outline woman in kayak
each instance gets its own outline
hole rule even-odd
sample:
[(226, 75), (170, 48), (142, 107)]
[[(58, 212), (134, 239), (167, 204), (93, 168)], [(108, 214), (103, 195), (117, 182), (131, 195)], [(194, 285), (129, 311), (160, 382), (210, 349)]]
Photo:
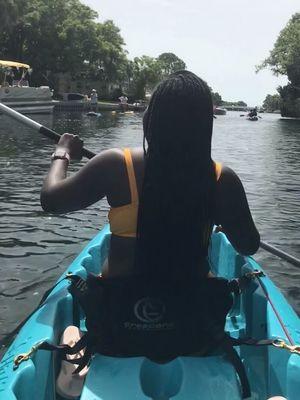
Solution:
[(151, 270), (154, 274), (189, 273), (205, 276), (209, 273), (209, 264), (207, 260), (208, 248), (213, 225), (220, 225), (235, 249), (246, 256), (255, 253), (259, 246), (260, 238), (251, 215), (242, 183), (233, 170), (211, 159), (211, 143), (213, 124), (213, 107), (210, 90), (205, 82), (191, 72), (181, 71), (172, 75), (158, 85), (153, 94), (143, 120), (144, 147), (130, 149), (112, 149), (101, 152), (87, 163), (76, 173), (67, 178), (67, 169), (71, 159), (80, 159), (83, 144), (77, 135), (63, 134), (52, 156), (52, 163), (41, 192), (41, 205), (46, 212), (63, 213), (82, 209), (106, 197), (111, 208), (108, 216), (112, 233), (109, 256), (104, 273), (111, 277), (133, 274), (136, 269)]
[[(112, 234), (108, 259), (102, 271), (103, 277), (121, 277), (144, 273), (154, 281), (172, 277), (178, 282), (210, 276), (210, 267), (208, 259), (208, 249), (213, 225), (220, 225), (237, 251), (246, 255), (255, 253), (259, 246), (260, 238), (252, 219), (242, 184), (234, 171), (211, 159), (211, 143), (213, 123), (213, 108), (211, 94), (207, 84), (191, 72), (183, 71), (174, 74), (159, 84), (153, 94), (143, 120), (144, 141), (143, 147), (131, 149), (113, 149), (102, 152), (93, 158), (76, 173), (67, 178), (67, 170), (70, 159), (81, 158), (82, 142), (77, 135), (63, 134), (52, 157), (52, 163), (41, 193), (41, 205), (46, 212), (63, 213), (82, 209), (105, 197), (110, 205), (109, 220)], [(80, 393), (85, 372), (75, 378), (72, 374), (74, 367), (64, 363), (57, 381), (57, 389), (61, 395), (76, 398)], [(62, 339), (64, 343), (73, 343), (79, 340), (80, 333), (77, 327), (67, 327)]]

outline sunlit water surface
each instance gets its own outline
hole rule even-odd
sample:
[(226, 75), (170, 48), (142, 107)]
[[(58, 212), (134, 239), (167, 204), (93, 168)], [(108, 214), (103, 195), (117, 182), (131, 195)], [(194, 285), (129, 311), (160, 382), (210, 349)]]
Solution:
[[(36, 305), (44, 292), (66, 268), (75, 256), (107, 221), (108, 206), (105, 200), (101, 201), (85, 210), (58, 216), (54, 216), (44, 213), (40, 208), (39, 197), (42, 181), (50, 165), (50, 156), (55, 146), (47, 139), (0, 114), (0, 214), (1, 218), (0, 231), (0, 338), (12, 330)], [(300, 122), (280, 120), (278, 115), (262, 114), (262, 119), (256, 122), (247, 121), (237, 113), (232, 112), (224, 116), (219, 116), (214, 122), (213, 157), (234, 169), (240, 177), (244, 185), (255, 221), (261, 234), (262, 239), (300, 258), (300, 174)], [(37, 121), (61, 133), (66, 132), (79, 133), (85, 142), (85, 146), (95, 152), (113, 147), (138, 146), (142, 140), (142, 114), (122, 115), (104, 114), (103, 118), (90, 118), (81, 113), (60, 113), (52, 116), (34, 116)], [(261, 250), (256, 256), (273, 280), (283, 291), (298, 313), (300, 312), (300, 270)], [(69, 169), (71, 174), (80, 167), (81, 163), (74, 163)]]

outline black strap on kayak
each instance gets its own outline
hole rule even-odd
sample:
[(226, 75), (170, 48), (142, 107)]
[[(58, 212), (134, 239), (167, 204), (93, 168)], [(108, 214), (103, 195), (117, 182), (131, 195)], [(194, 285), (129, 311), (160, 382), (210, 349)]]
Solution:
[(227, 356), (234, 367), (239, 378), (242, 390), (242, 398), (247, 398), (251, 396), (251, 390), (249, 381), (246, 372), (244, 365), (241, 360), (240, 356), (234, 348), (234, 346), (246, 345), (255, 346), (266, 346), (274, 344), (274, 339), (263, 339), (259, 340), (251, 338), (241, 338), (237, 339), (230, 336), (227, 334), (221, 344), (221, 348), (222, 348)]
[(232, 338), (226, 335), (221, 345), (221, 347), (224, 351), (227, 356), (234, 367), (239, 378), (242, 390), (242, 399), (247, 398), (251, 396), (251, 390), (249, 381), (246, 372), (245, 367), (239, 355), (235, 349), (234, 348), (231, 340)]
[(237, 339), (237, 338), (230, 337), (230, 341), (233, 347), (234, 346), (246, 345), (253, 346), (263, 346), (274, 345), (274, 339), (263, 339), (245, 338), (241, 338)]
[(67, 356), (70, 355), (74, 355), (78, 353), (83, 349), (88, 347), (88, 335), (84, 335), (78, 342), (76, 342), (74, 346), (70, 346), (66, 344), (55, 345), (46, 341), (43, 341), (36, 344), (26, 353), (18, 354), (14, 359), (14, 370), (17, 369), (20, 364), (24, 361), (26, 361), (32, 357), (37, 350), (57, 351), (59, 354), (61, 359), (73, 364), (80, 364), (81, 368), (75, 371), (74, 373), (77, 373), (81, 371), (82, 368), (88, 364), (91, 357), (89, 351), (82, 357), (74, 359), (68, 359)]

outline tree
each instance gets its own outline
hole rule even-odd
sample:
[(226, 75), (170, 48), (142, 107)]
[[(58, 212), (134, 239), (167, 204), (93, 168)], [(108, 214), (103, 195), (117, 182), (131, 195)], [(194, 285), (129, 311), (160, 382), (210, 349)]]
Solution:
[(213, 102), (214, 105), (218, 106), (222, 105), (223, 102), (222, 99), (221, 95), (217, 92), (212, 92), (212, 96)]
[(257, 67), (257, 71), (267, 67), (271, 68), (275, 75), (287, 75), (289, 82), (287, 86), (277, 88), (282, 100), (280, 108), (283, 116), (296, 117), (300, 117), (300, 35), (300, 13), (296, 13), (291, 18), (285, 28), (281, 31), (273, 48), (270, 53), (269, 57), (263, 61), (263, 63)]
[(128, 60), (127, 53), (124, 48), (125, 44), (118, 27), (110, 20), (100, 23), (96, 21), (98, 14), (79, 0), (0, 0), (1, 11), (0, 18), (1, 27), (0, 34), (0, 58), (9, 59), (28, 63), (34, 68), (31, 77), (31, 84), (39, 85), (51, 82), (53, 88), (57, 89), (58, 76), (66, 78), (71, 81), (97, 81), (104, 88), (103, 93), (114, 89), (123, 87), (131, 90), (136, 98), (144, 98), (146, 90), (150, 90), (163, 78), (176, 70), (185, 68), (185, 63), (173, 53), (163, 53), (157, 58), (145, 56), (136, 58), (132, 61)]
[[(95, 22), (98, 14), (89, 7), (83, 4), (78, 0), (10, 0), (5, 12), (5, 19), (2, 13), (0, 19), (11, 22), (10, 30), (0, 32), (0, 39), (1, 57), (26, 62), (33, 66), (32, 84), (43, 84), (44, 77), (53, 74), (68, 72), (74, 78), (78, 78), (83, 70), (85, 76), (89, 75), (95, 79), (100, 77), (112, 82), (120, 80), (119, 66), (126, 61), (126, 54), (123, 48), (124, 42), (119, 30), (111, 20), (101, 23)], [(15, 14), (15, 19), (11, 20), (11, 14)]]
[(17, 0), (20, 10), (11, 26), (11, 31), (7, 34), (1, 34), (0, 39), (0, 43), (4, 49), (2, 52), (3, 57), (15, 59), (33, 64), (36, 69), (59, 71), (63, 71), (74, 67), (73, 63), (83, 59), (84, 46), (92, 42), (84, 38), (89, 38), (94, 33), (93, 24), (93, 20), (97, 17), (97, 13), (85, 5), (81, 4), (79, 0), (31, 0), (25, 1)]
[(287, 75), (290, 82), (296, 85), (300, 83), (300, 13), (295, 13), (292, 17), (285, 28), (281, 31), (273, 48), (270, 53), (269, 57), (264, 60), (257, 68), (258, 71), (269, 66), (275, 75)]
[(18, 5), (16, 1), (14, 0), (0, 0), (0, 11), (1, 9), (0, 18), (0, 25), (2, 29), (2, 31), (8, 31), (13, 25), (17, 15), (18, 15)]
[(27, 12), (28, 4), (25, 0), (0, 0), (0, 8), (1, 6), (0, 21), (1, 28), (0, 35), (0, 43), (1, 55), (5, 55), (8, 59), (12, 58), (22, 62), (22, 51), (24, 40), (24, 31), (26, 28), (26, 22), (24, 19), (24, 14)]
[(96, 31), (97, 31), (98, 46), (93, 63), (100, 65), (103, 69), (105, 77), (108, 81), (113, 82), (121, 82), (124, 78), (124, 70), (126, 66), (127, 59), (125, 50), (122, 48), (125, 44), (123, 39), (120, 34), (120, 30), (111, 20), (107, 20), (102, 24), (98, 23)]
[(162, 54), (158, 56), (157, 60), (160, 65), (161, 73), (161, 77), (163, 78), (177, 71), (186, 69), (186, 65), (185, 62), (178, 57), (173, 53), (162, 53)]
[(263, 108), (267, 111), (272, 112), (281, 108), (281, 97), (277, 94), (272, 95), (268, 94), (265, 99), (263, 103)]
[(130, 65), (130, 69), (132, 74), (131, 79), (132, 84), (131, 87), (132, 95), (137, 99), (144, 99), (147, 90), (152, 90), (157, 83), (161, 80), (161, 68), (159, 63), (156, 58), (151, 57), (144, 55), (141, 57), (136, 57)]
[(155, 58), (144, 55), (141, 57), (137, 57), (132, 61), (127, 61), (126, 71), (125, 75), (127, 75), (128, 89), (132, 97), (136, 99), (144, 99), (147, 91), (152, 91), (155, 86), (163, 79), (175, 72), (186, 68), (184, 61), (172, 53), (163, 53), (156, 58)]

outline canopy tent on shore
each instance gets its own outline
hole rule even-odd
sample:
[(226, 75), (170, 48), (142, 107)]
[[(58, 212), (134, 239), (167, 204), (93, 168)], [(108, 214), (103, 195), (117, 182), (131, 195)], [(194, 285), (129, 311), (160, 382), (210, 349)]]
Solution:
[(22, 68), (29, 69), (30, 67), (30, 65), (13, 61), (1, 60), (0, 61), (0, 67), (9, 67)]

